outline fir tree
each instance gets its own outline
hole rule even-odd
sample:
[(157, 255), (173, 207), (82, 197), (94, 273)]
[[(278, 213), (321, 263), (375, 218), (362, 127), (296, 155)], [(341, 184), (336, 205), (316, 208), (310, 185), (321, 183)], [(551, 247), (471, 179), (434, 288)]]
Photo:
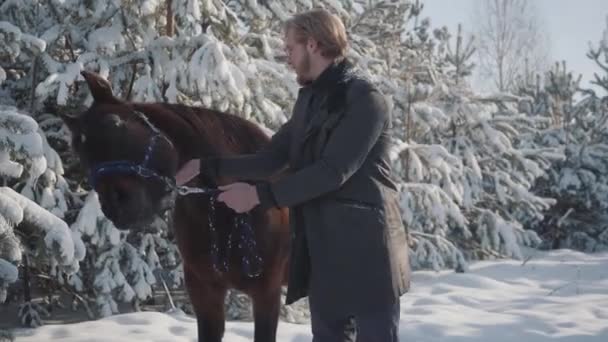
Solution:
[(602, 40), (597, 48), (591, 47), (587, 55), (591, 59), (601, 68), (605, 75), (595, 74), (594, 82), (604, 94), (599, 94), (592, 90), (581, 90), (584, 96), (581, 100), (573, 105), (573, 88), (578, 89), (578, 82), (574, 83), (570, 73), (561, 72), (561, 77), (551, 77), (551, 97), (561, 97), (555, 102), (565, 104), (560, 107), (564, 114), (562, 124), (549, 128), (542, 134), (531, 139), (535, 144), (563, 149), (566, 159), (553, 165), (550, 172), (536, 184), (535, 190), (542, 195), (555, 197), (558, 203), (552, 207), (545, 220), (534, 226), (546, 240), (545, 248), (573, 248), (589, 252), (608, 250), (608, 217), (606, 213), (608, 206), (608, 95), (608, 68), (604, 61), (608, 56), (608, 27), (604, 32)]

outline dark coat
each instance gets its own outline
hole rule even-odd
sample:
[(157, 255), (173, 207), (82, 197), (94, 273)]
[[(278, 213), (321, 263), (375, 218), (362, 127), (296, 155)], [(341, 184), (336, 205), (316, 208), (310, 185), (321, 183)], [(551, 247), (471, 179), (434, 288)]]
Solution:
[[(286, 166), (290, 168), (290, 174), (271, 183), (261, 182), (256, 186), (262, 207), (277, 206), (290, 208), (291, 232), (291, 252), (287, 304), (309, 295), (322, 304), (322, 310), (331, 315), (349, 314), (385, 308), (409, 290), (410, 276), (407, 234), (400, 215), (397, 187), (392, 179), (389, 157), (389, 127), (391, 119), (384, 97), (371, 83), (355, 73), (347, 61), (330, 65), (312, 84), (301, 88), (290, 120), (275, 133), (266, 149), (256, 154), (218, 159), (214, 166), (218, 174), (249, 179), (265, 179)], [(200, 166), (210, 168), (209, 160)]]

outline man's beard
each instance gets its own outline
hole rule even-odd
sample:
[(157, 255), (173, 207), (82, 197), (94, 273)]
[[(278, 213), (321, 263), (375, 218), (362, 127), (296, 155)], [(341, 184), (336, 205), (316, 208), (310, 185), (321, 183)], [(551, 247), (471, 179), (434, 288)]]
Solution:
[(312, 81), (310, 78), (311, 60), (310, 56), (308, 52), (306, 52), (306, 53), (300, 64), (300, 65), (297, 66), (296, 70), (297, 82), (302, 86), (309, 85)]

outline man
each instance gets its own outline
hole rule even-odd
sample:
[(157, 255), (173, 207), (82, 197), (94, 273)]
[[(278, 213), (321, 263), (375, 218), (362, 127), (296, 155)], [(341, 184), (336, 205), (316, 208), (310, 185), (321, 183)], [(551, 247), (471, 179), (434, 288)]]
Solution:
[[(285, 46), (289, 64), (294, 69), (301, 88), (290, 120), (275, 133), (267, 147), (258, 154), (200, 160), (201, 173), (214, 177), (219, 175), (244, 179), (265, 179), (289, 165), (290, 173), (273, 182), (263, 181), (254, 185), (240, 182), (219, 187), (223, 191), (217, 199), (238, 212), (246, 212), (255, 207), (290, 207), (292, 233), (289, 284), (286, 305), (306, 296), (309, 297), (313, 338), (315, 342), (351, 341), (368, 342), (385, 342), (398, 341), (398, 325), (400, 314), (399, 297), (409, 289), (410, 275), (407, 238), (398, 207), (396, 184), (392, 181), (388, 154), (390, 116), (384, 98), (376, 88), (357, 74), (346, 59), (347, 40), (345, 29), (340, 19), (324, 10), (313, 10), (292, 16), (285, 24)], [(199, 160), (187, 164), (177, 175), (178, 183), (184, 183), (198, 172)]]

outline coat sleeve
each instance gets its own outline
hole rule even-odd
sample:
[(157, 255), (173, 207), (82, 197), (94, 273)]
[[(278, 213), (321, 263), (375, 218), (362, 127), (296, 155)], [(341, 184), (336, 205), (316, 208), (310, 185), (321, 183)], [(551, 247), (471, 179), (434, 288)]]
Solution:
[(258, 183), (257, 189), (261, 207), (290, 207), (307, 201), (337, 189), (343, 184), (359, 169), (386, 126), (389, 118), (385, 101), (381, 93), (366, 83), (351, 86), (347, 99), (345, 112), (343, 117), (334, 129), (327, 142), (322, 155), (319, 159), (310, 165), (296, 172), (274, 182)]
[(290, 147), (293, 122), (293, 118), (291, 118), (273, 135), (269, 143), (262, 149), (256, 153), (231, 156), (202, 158), (200, 164), (200, 170), (205, 174), (214, 178), (219, 176), (230, 177), (252, 180), (261, 180), (271, 176), (285, 167), (288, 163), (288, 156)]

